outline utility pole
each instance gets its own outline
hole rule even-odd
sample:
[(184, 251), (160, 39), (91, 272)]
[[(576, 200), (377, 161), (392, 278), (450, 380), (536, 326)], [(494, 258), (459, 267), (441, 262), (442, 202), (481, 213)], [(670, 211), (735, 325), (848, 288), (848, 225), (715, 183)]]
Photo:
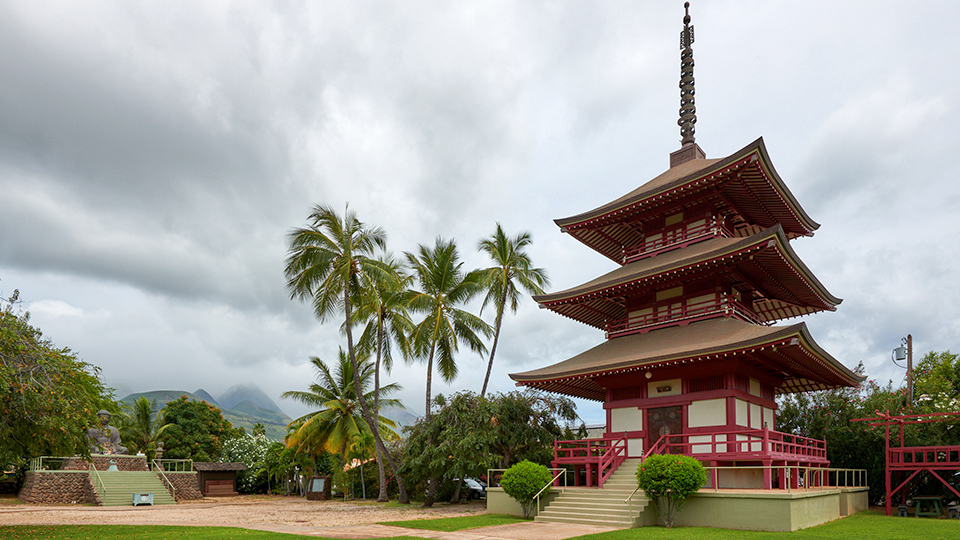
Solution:
[(909, 333), (906, 339), (907, 343), (907, 404), (912, 406), (913, 398), (913, 375), (912, 377), (913, 366), (912, 357), (913, 359), (912, 337)]
[(913, 399), (913, 358), (912, 335), (908, 334), (906, 338), (901, 338), (901, 345), (893, 350), (893, 358), (894, 362), (898, 367), (904, 367), (897, 362), (907, 359), (906, 376), (907, 386), (905, 399), (907, 406), (912, 405)]

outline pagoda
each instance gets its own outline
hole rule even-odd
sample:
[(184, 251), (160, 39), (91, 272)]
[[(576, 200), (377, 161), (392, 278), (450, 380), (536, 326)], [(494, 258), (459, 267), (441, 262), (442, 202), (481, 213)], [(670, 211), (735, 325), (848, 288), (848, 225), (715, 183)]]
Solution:
[(521, 386), (602, 402), (607, 416), (603, 438), (556, 442), (554, 466), (573, 465), (588, 486), (601, 485), (624, 460), (660, 452), (692, 455), (710, 467), (757, 466), (712, 477), (711, 482), (733, 487), (775, 488), (798, 478), (788, 470), (829, 466), (825, 442), (776, 432), (776, 395), (852, 386), (863, 380), (819, 347), (803, 322), (774, 327), (775, 322), (822, 311), (834, 311), (842, 300), (829, 293), (789, 245), (797, 237), (812, 236), (819, 225), (808, 216), (777, 173), (761, 138), (726, 157), (708, 159), (695, 140), (696, 115), (693, 70), (693, 28), (687, 11), (681, 36), (681, 148), (671, 154), (669, 169), (633, 191), (602, 206), (555, 222), (566, 233), (619, 265), (615, 270), (573, 288), (534, 297), (541, 307), (604, 331), (606, 341), (558, 364), (510, 376)]

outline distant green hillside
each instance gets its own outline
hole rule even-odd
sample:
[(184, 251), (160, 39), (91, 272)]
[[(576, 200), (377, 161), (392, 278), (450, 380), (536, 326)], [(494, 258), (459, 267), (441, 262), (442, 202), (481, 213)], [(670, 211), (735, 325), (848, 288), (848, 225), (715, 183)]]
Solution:
[(198, 401), (205, 401), (191, 392), (175, 390), (160, 390), (140, 393), (133, 393), (126, 396), (121, 401), (132, 405), (135, 401), (141, 397), (146, 397), (147, 401), (152, 401), (156, 400), (157, 408), (161, 409), (165, 406), (167, 402), (178, 399), (182, 396), (187, 396), (189, 400)]
[[(258, 423), (263, 424), (268, 438), (272, 440), (283, 440), (286, 433), (286, 426), (292, 419), (283, 413), (261, 408), (249, 401), (244, 401), (237, 404), (234, 409), (220, 409), (225, 419), (235, 427), (243, 427), (247, 433), (252, 433), (254, 425)], [(156, 400), (158, 410), (168, 402), (178, 399), (182, 396), (194, 401), (211, 401), (201, 399), (197, 395), (185, 391), (163, 390), (140, 393), (134, 393), (124, 397), (121, 401), (131, 404), (141, 396), (145, 397), (150, 401)]]
[(267, 437), (272, 440), (282, 440), (286, 434), (286, 426), (292, 419), (285, 414), (260, 408), (248, 401), (243, 401), (230, 410), (222, 411), (225, 418), (235, 427), (243, 427), (247, 433), (252, 433), (254, 424), (260, 423), (265, 427)]

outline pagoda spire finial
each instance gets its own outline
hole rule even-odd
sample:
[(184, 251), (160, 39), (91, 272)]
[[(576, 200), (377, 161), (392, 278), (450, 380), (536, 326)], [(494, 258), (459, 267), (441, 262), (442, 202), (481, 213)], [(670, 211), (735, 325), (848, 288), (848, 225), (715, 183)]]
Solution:
[(689, 14), (689, 2), (684, 2), (685, 14), (683, 19), (684, 27), (680, 36), (681, 62), (680, 93), (680, 104), (678, 125), (680, 126), (681, 144), (695, 143), (695, 130), (696, 116), (694, 78), (694, 63), (692, 45), (694, 41), (694, 27), (690, 24), (691, 18)]
[(684, 27), (680, 35), (681, 62), (680, 87), (680, 104), (678, 125), (680, 126), (681, 142), (681, 148), (670, 155), (670, 166), (673, 167), (691, 160), (704, 159), (706, 155), (695, 141), (695, 132), (696, 116), (694, 78), (693, 74), (694, 66), (692, 44), (694, 40), (694, 28), (690, 23), (689, 2), (685, 2)]

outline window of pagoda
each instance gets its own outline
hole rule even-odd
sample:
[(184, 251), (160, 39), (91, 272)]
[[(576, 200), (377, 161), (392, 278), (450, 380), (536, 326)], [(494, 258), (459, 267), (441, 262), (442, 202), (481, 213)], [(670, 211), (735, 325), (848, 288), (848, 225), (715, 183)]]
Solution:
[(706, 282), (678, 285), (662, 289), (651, 294), (637, 296), (626, 299), (626, 318), (608, 321), (605, 328), (608, 339), (636, 333), (645, 333), (654, 329), (687, 324), (696, 321), (719, 317), (732, 317), (757, 324), (766, 324), (746, 302), (742, 301), (741, 294), (727, 286), (716, 285), (713, 280)]
[(626, 264), (716, 237), (735, 237), (736, 233), (727, 225), (727, 220), (715, 208), (702, 204), (687, 208), (676, 208), (658, 215), (640, 224), (631, 224), (636, 229), (640, 229), (642, 239), (639, 244), (625, 247), (623, 251), (623, 263)]

